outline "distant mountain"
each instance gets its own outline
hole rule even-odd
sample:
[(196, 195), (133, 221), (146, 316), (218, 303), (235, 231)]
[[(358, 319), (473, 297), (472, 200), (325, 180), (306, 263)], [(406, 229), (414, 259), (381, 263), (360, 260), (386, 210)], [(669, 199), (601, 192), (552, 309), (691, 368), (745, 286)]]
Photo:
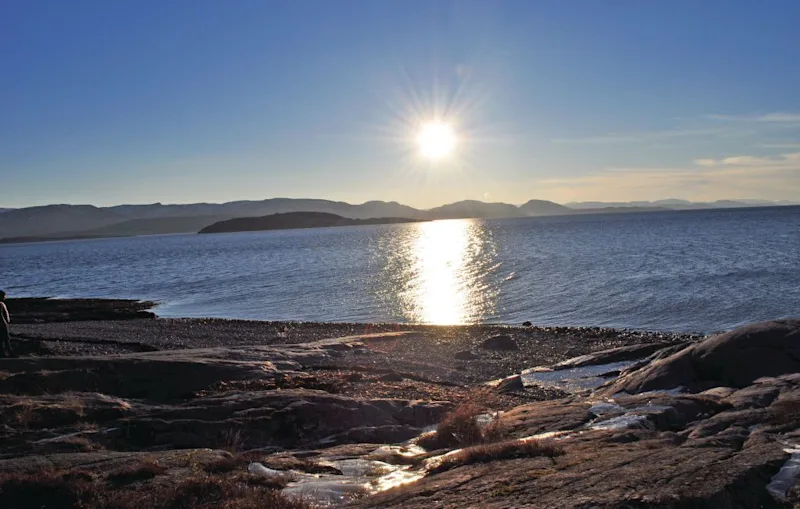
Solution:
[(200, 230), (199, 234), (271, 230), (347, 226), (406, 223), (415, 221), (414, 219), (400, 218), (382, 218), (356, 219), (346, 218), (338, 215), (320, 212), (293, 212), (269, 215), (261, 217), (252, 217), (238, 218), (217, 222)]
[(169, 205), (158, 203), (143, 205), (121, 205), (102, 208), (89, 205), (53, 205), (7, 210), (0, 212), (0, 239), (17, 240), (22, 238), (40, 240), (52, 239), (182, 233), (194, 233), (216, 222), (237, 218), (261, 217), (274, 214), (300, 212), (320, 212), (352, 219), (387, 218), (405, 218), (422, 220), (468, 218), (503, 218), (582, 214), (591, 214), (763, 206), (792, 204), (788, 202), (771, 202), (763, 200), (724, 200), (708, 203), (697, 203), (675, 199), (652, 201), (616, 202), (580, 202), (563, 205), (543, 200), (531, 200), (520, 206), (504, 203), (489, 203), (473, 200), (466, 200), (422, 211), (396, 202), (372, 201), (357, 205), (336, 201), (313, 199), (272, 198), (258, 201), (238, 201), (219, 204), (207, 203)]
[(0, 213), (6, 212), (12, 210), (13, 210), (15, 209), (5, 208), (0, 208)]
[(502, 218), (519, 217), (523, 215), (519, 208), (513, 205), (502, 203), (488, 203), (472, 200), (466, 200), (434, 208), (427, 211), (426, 216), (431, 219), (481, 218)]
[(561, 215), (575, 213), (572, 209), (550, 201), (540, 200), (531, 200), (520, 206), (519, 209), (524, 216), (542, 216)]
[(617, 202), (599, 202), (595, 201), (585, 202), (571, 202), (566, 204), (567, 207), (578, 210), (595, 209), (622, 208), (634, 208), (678, 210), (720, 208), (736, 208), (760, 206), (776, 206), (791, 205), (795, 203), (787, 201), (776, 201), (747, 199), (737, 200), (720, 200), (712, 202), (694, 202), (678, 199), (663, 199), (665, 200), (647, 201)]
[(110, 210), (87, 205), (47, 205), (6, 211), (0, 215), (0, 238), (7, 237), (42, 236), (64, 232), (84, 230), (97, 228), (120, 222), (126, 218)]
[(146, 219), (134, 219), (94, 229), (77, 232), (69, 232), (64, 236), (89, 237), (128, 236), (185, 233), (194, 233), (203, 228), (221, 220), (232, 219), (227, 216), (198, 216), (194, 217), (161, 217)]

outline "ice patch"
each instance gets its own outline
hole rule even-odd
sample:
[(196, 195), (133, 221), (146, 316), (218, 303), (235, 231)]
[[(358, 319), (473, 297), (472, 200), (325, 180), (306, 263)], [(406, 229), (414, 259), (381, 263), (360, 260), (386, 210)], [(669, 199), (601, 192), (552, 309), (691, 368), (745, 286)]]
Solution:
[(491, 413), (487, 413), (476, 416), (476, 422), (480, 428), (485, 428), (493, 422), (497, 420), (501, 416), (503, 412), (495, 412)]
[(290, 483), (283, 490), (283, 494), (312, 500), (315, 504), (327, 507), (339, 507), (362, 495), (375, 493), (383, 491), (424, 478), (425, 472), (420, 470), (412, 470), (411, 466), (399, 466), (377, 461), (366, 460), (357, 458), (320, 463), (332, 466), (341, 471), (343, 475), (325, 474), (311, 474), (295, 472), (297, 480)]
[(407, 445), (385, 445), (373, 450), (372, 455), (397, 455), (411, 458), (412, 457), (420, 456), (426, 454), (426, 450), (415, 443), (407, 443)]
[(265, 467), (262, 463), (254, 462), (249, 464), (248, 468), (248, 472), (254, 475), (265, 477), (274, 477), (282, 475), (280, 471)]
[(594, 423), (590, 425), (590, 429), (601, 430), (615, 430), (638, 429), (648, 430), (653, 428), (653, 424), (648, 420), (646, 416), (635, 414), (626, 414), (621, 416), (615, 417), (607, 420)]
[(602, 376), (612, 373), (621, 371), (635, 365), (638, 361), (624, 361), (612, 363), (551, 371), (542, 371), (536, 368), (524, 370), (520, 375), (524, 387), (536, 386), (560, 389), (571, 393), (594, 389), (615, 378), (617, 376)]
[(623, 391), (612, 395), (612, 399), (619, 397), (625, 397), (634, 395), (639, 396), (649, 396), (670, 395), (672, 396), (679, 395), (685, 392), (685, 388), (683, 386), (679, 386), (671, 389), (658, 390), (646, 391), (646, 392), (630, 394), (630, 393)]
[(766, 487), (768, 492), (775, 498), (782, 501), (785, 501), (789, 490), (794, 486), (800, 476), (800, 448), (791, 448), (784, 451), (791, 454), (790, 458), (783, 466), (777, 474), (771, 478), (771, 482)]
[(598, 417), (608, 414), (613, 413), (624, 413), (625, 409), (617, 404), (608, 402), (595, 403), (590, 409), (589, 407), (589, 412)]

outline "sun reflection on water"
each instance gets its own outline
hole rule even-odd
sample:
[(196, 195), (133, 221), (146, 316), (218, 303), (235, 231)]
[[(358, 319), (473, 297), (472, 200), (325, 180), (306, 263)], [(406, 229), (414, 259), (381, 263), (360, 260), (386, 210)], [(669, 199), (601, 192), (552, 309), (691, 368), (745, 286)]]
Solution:
[(402, 272), (402, 287), (391, 289), (399, 294), (402, 315), (410, 322), (446, 325), (480, 322), (494, 311), (496, 293), (487, 282), (492, 272), (496, 271), (494, 245), (480, 221), (462, 220), (448, 220), (417, 223), (401, 257), (403, 261), (392, 268)]

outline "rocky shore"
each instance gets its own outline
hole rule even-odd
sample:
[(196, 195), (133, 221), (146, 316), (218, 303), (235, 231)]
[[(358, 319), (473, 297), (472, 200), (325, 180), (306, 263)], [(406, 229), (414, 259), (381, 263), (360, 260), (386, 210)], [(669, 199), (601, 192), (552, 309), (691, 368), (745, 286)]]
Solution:
[(800, 501), (796, 480), (800, 471), (800, 321), (770, 322), (711, 337), (597, 329), (481, 326), (459, 327), (251, 322), (224, 320), (164, 320), (147, 313), (148, 304), (123, 301), (30, 301), (8, 303), (13, 316), (12, 341), (20, 357), (0, 360), (0, 507), (341, 507), (671, 507), (790, 507)]

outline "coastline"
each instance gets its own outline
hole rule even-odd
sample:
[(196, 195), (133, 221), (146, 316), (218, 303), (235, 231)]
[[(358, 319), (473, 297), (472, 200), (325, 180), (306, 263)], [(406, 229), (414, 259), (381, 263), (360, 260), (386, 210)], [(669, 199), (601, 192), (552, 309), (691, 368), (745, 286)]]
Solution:
[(146, 301), (29, 300), (27, 312), (10, 300), (12, 323), (12, 342), (20, 357), (0, 360), (0, 505), (11, 507), (53, 506), (51, 496), (72, 497), (74, 507), (90, 509), (213, 507), (226, 503), (241, 509), (255, 509), (270, 500), (275, 508), (314, 509), (321, 507), (466, 507), (482, 499), (487, 507), (585, 508), (588, 501), (599, 507), (719, 507), (724, 501), (740, 500), (740, 507), (787, 507), (800, 500), (791, 444), (800, 444), (799, 320), (761, 324), (713, 337), (593, 328), (312, 323), (160, 318), (147, 311)]
[[(388, 369), (400, 369), (406, 372), (424, 372), (435, 378), (437, 369), (466, 365), (455, 356), (464, 352), (476, 352), (476, 357), (468, 363), (469, 369), (455, 370), (453, 383), (474, 383), (504, 377), (532, 366), (553, 364), (570, 358), (612, 348), (646, 344), (666, 346), (701, 339), (704, 335), (588, 327), (548, 327), (513, 325), (457, 325), (451, 326), (416, 324), (272, 321), (207, 318), (161, 318), (150, 311), (156, 303), (146, 301), (91, 299), (40, 299), (21, 299), (49, 309), (21, 313), (14, 299), (9, 299), (9, 308), (16, 317), (11, 329), (12, 339), (18, 338), (20, 347), (55, 355), (105, 355), (125, 352), (262, 345), (300, 344), (334, 338), (369, 334), (402, 332), (407, 334), (394, 341), (393, 350), (373, 361)], [(496, 335), (512, 335), (520, 347), (511, 355), (500, 355), (494, 352), (481, 352), (480, 343)]]

